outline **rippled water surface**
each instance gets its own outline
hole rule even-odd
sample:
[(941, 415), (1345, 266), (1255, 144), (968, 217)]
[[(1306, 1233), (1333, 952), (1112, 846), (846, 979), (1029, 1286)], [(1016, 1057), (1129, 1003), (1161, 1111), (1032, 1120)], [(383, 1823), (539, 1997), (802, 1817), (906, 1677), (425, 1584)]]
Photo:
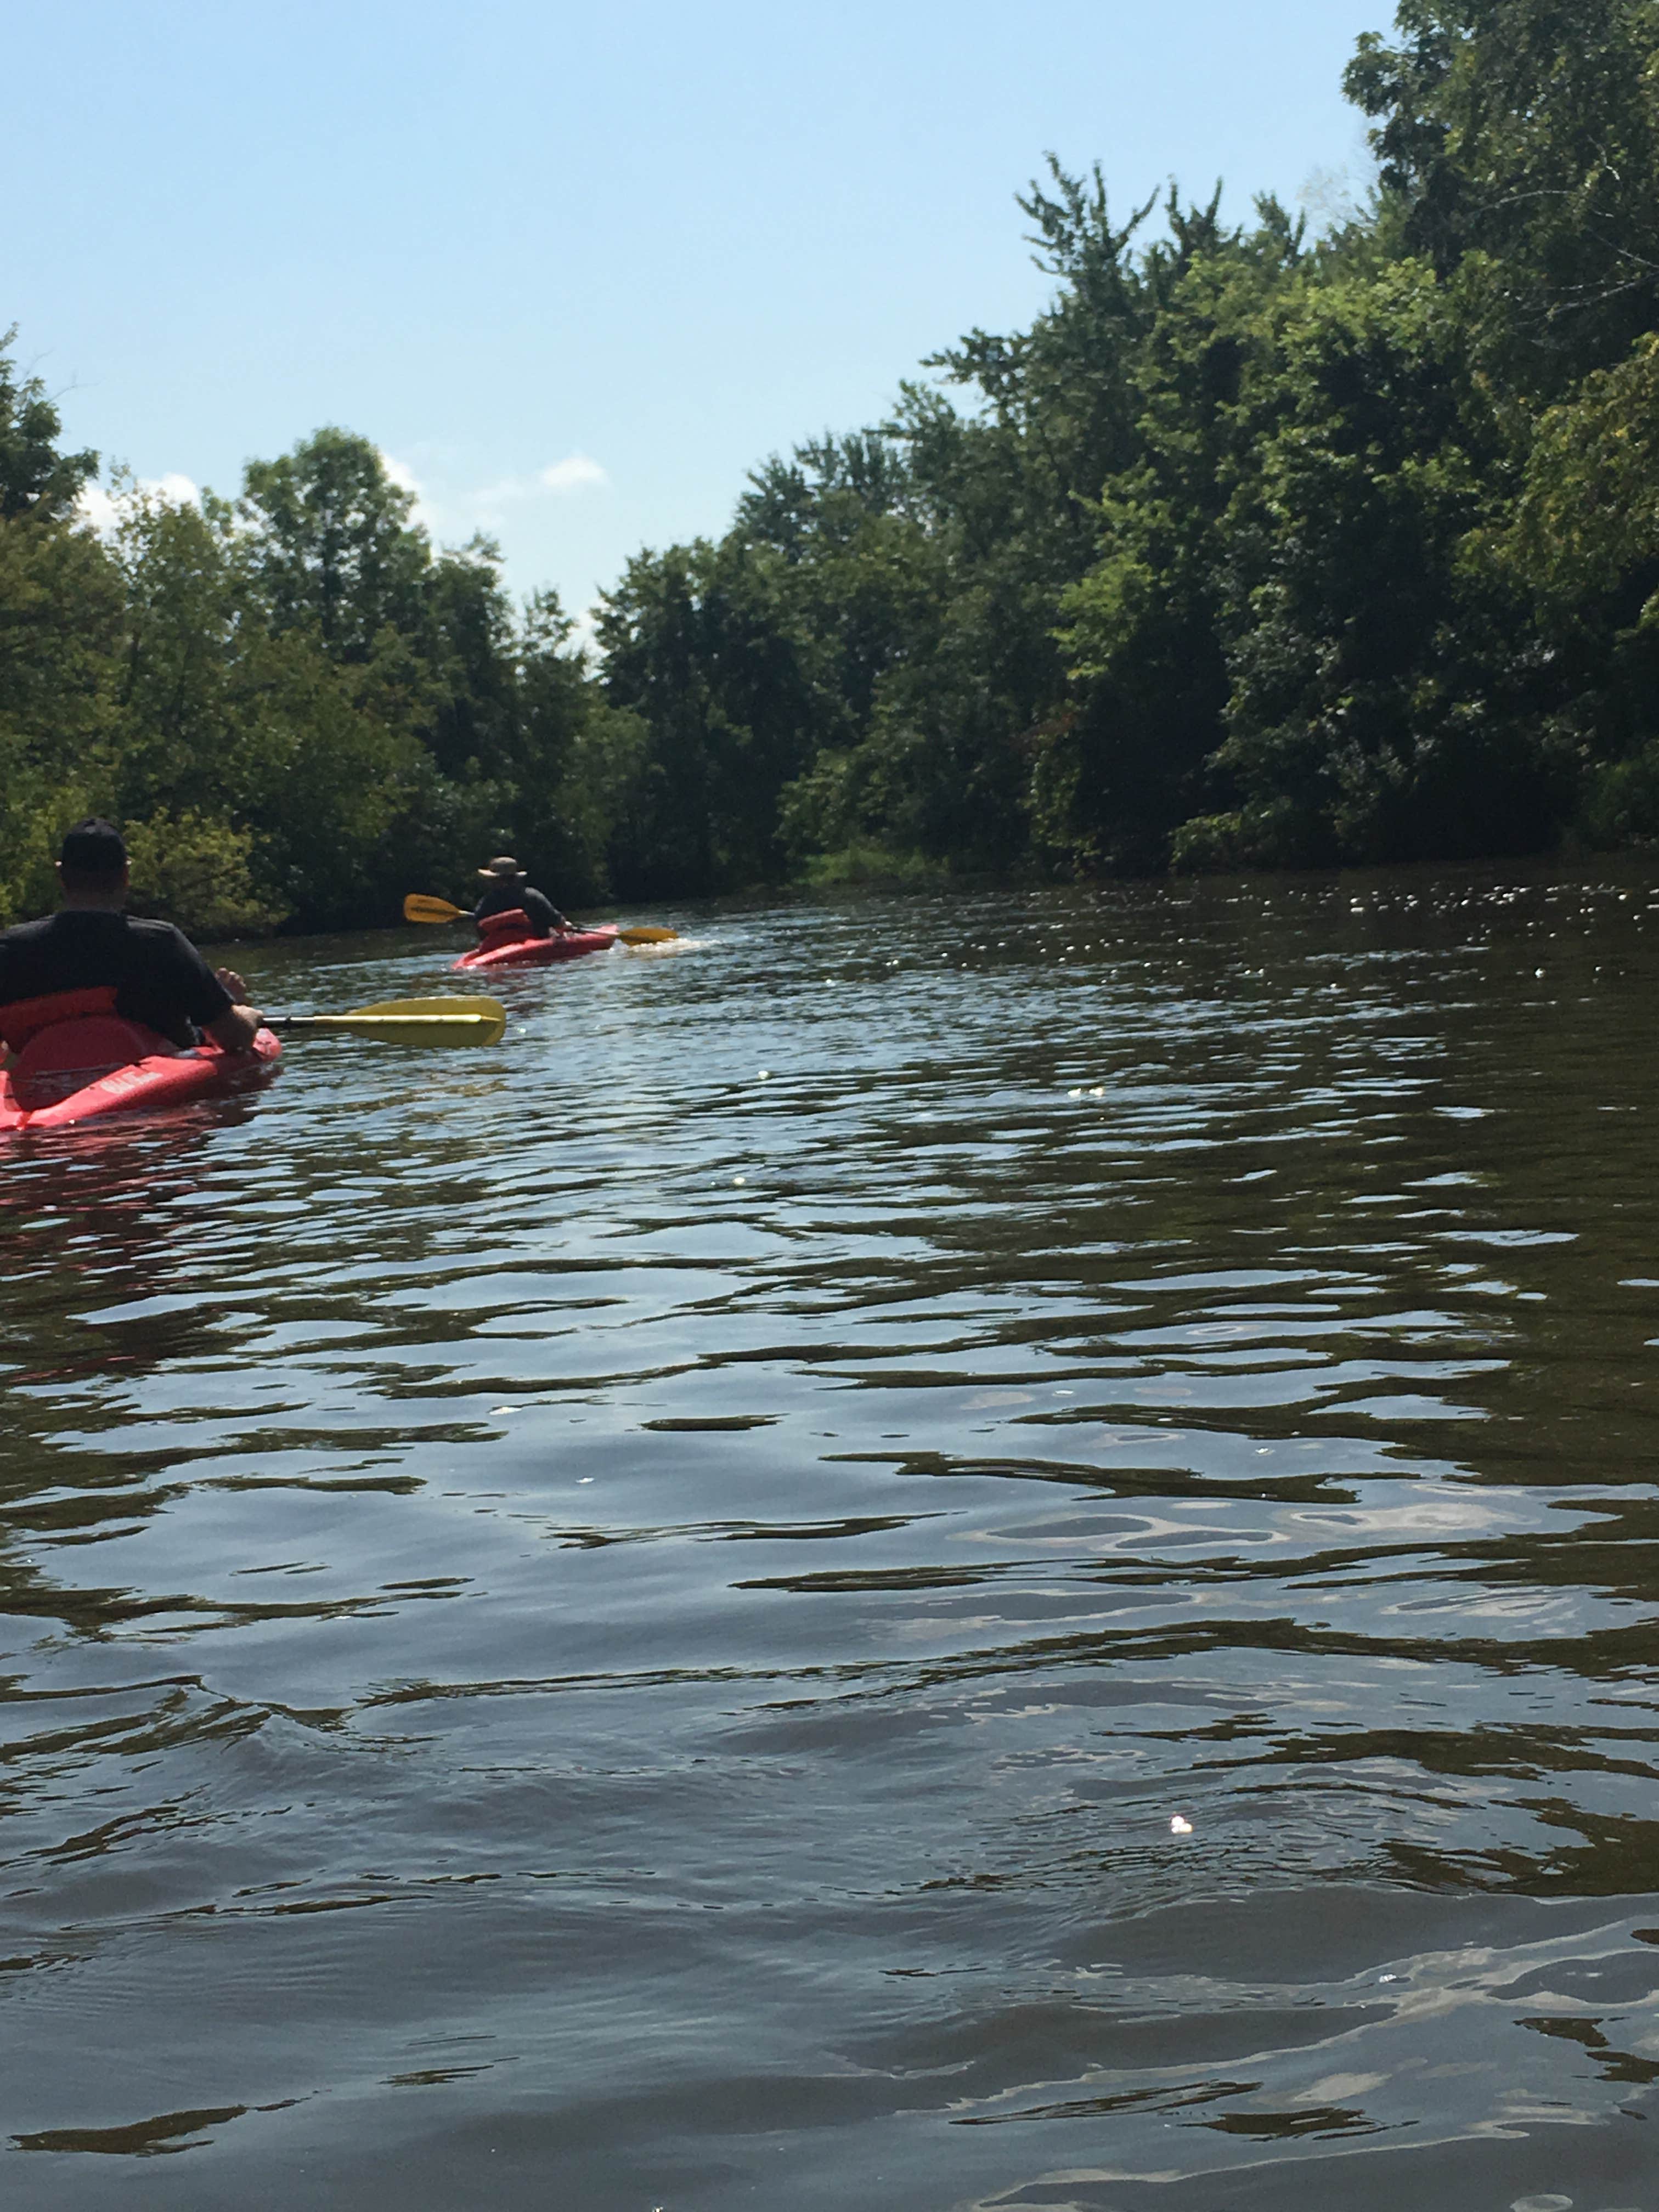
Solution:
[[(299, 1042), (262, 1100), (9, 1153), (0, 1169), (5, 1424), (0, 1465), (0, 2203), (164, 2212), (226, 2208), (771, 2208), (1608, 2212), (1659, 2205), (1659, 1727), (1656, 1716), (1659, 892), (1624, 870), (907, 898), (667, 918), (695, 942), (505, 978), (508, 1038), (489, 1054)], [(333, 1007), (441, 987), (447, 938), (410, 933), (259, 949), (243, 962), (268, 1006)]]

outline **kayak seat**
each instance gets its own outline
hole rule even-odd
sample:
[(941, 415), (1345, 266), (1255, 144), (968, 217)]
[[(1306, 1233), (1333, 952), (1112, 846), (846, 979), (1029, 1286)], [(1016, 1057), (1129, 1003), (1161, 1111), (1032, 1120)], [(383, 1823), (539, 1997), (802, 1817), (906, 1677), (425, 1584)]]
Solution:
[[(179, 1049), (145, 1027), (106, 1012), (54, 1020), (31, 1031), (8, 1072), (14, 1097), (24, 1111), (37, 1112), (119, 1068), (155, 1055), (173, 1056)], [(60, 998), (85, 995), (64, 994)]]
[(514, 908), (487, 916), (477, 925), (482, 950), (492, 950), (501, 945), (518, 942), (532, 938), (538, 934), (527, 913), (520, 908)]
[(41, 995), (0, 1005), (0, 1041), (12, 1052), (20, 1052), (36, 1034), (52, 1025), (91, 1016), (114, 1015), (117, 993), (113, 986), (96, 986)]

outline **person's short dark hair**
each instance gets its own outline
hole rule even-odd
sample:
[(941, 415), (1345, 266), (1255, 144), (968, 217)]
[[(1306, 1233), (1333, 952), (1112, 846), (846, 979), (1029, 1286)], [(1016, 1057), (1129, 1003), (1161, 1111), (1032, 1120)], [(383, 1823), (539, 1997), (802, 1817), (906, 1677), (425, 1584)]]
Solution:
[(64, 837), (58, 860), (66, 875), (86, 882), (106, 884), (118, 881), (129, 862), (125, 843), (115, 824), (101, 817), (86, 817), (71, 827)]

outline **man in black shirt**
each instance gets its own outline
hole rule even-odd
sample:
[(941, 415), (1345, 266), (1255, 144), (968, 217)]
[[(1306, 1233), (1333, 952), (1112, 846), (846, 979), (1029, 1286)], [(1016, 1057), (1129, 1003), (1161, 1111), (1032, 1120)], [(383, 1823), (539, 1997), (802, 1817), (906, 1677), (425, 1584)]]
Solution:
[(531, 934), (538, 938), (549, 938), (557, 930), (570, 931), (574, 926), (539, 890), (532, 888), (514, 857), (501, 854), (477, 872), (490, 884), (471, 912), (475, 923), (481, 924), (491, 915), (516, 909), (523, 910), (532, 925)]
[(63, 901), (56, 915), (0, 932), (0, 1005), (105, 986), (115, 988), (115, 1012), (183, 1047), (198, 1042), (198, 1026), (227, 1050), (246, 1049), (259, 1030), (261, 1017), (248, 1003), (243, 979), (227, 968), (211, 971), (185, 937), (168, 923), (131, 918), (123, 911), (130, 883), (125, 844), (112, 823), (93, 817), (76, 824), (64, 837), (58, 867)]

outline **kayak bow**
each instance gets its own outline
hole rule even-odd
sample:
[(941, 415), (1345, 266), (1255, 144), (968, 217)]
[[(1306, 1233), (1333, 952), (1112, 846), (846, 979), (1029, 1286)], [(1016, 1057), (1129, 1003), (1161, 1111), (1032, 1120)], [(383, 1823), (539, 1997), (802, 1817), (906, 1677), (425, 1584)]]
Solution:
[(614, 927), (599, 930), (560, 933), (546, 938), (526, 937), (478, 946), (452, 963), (459, 971), (550, 964), (608, 950), (618, 941), (619, 933)]

